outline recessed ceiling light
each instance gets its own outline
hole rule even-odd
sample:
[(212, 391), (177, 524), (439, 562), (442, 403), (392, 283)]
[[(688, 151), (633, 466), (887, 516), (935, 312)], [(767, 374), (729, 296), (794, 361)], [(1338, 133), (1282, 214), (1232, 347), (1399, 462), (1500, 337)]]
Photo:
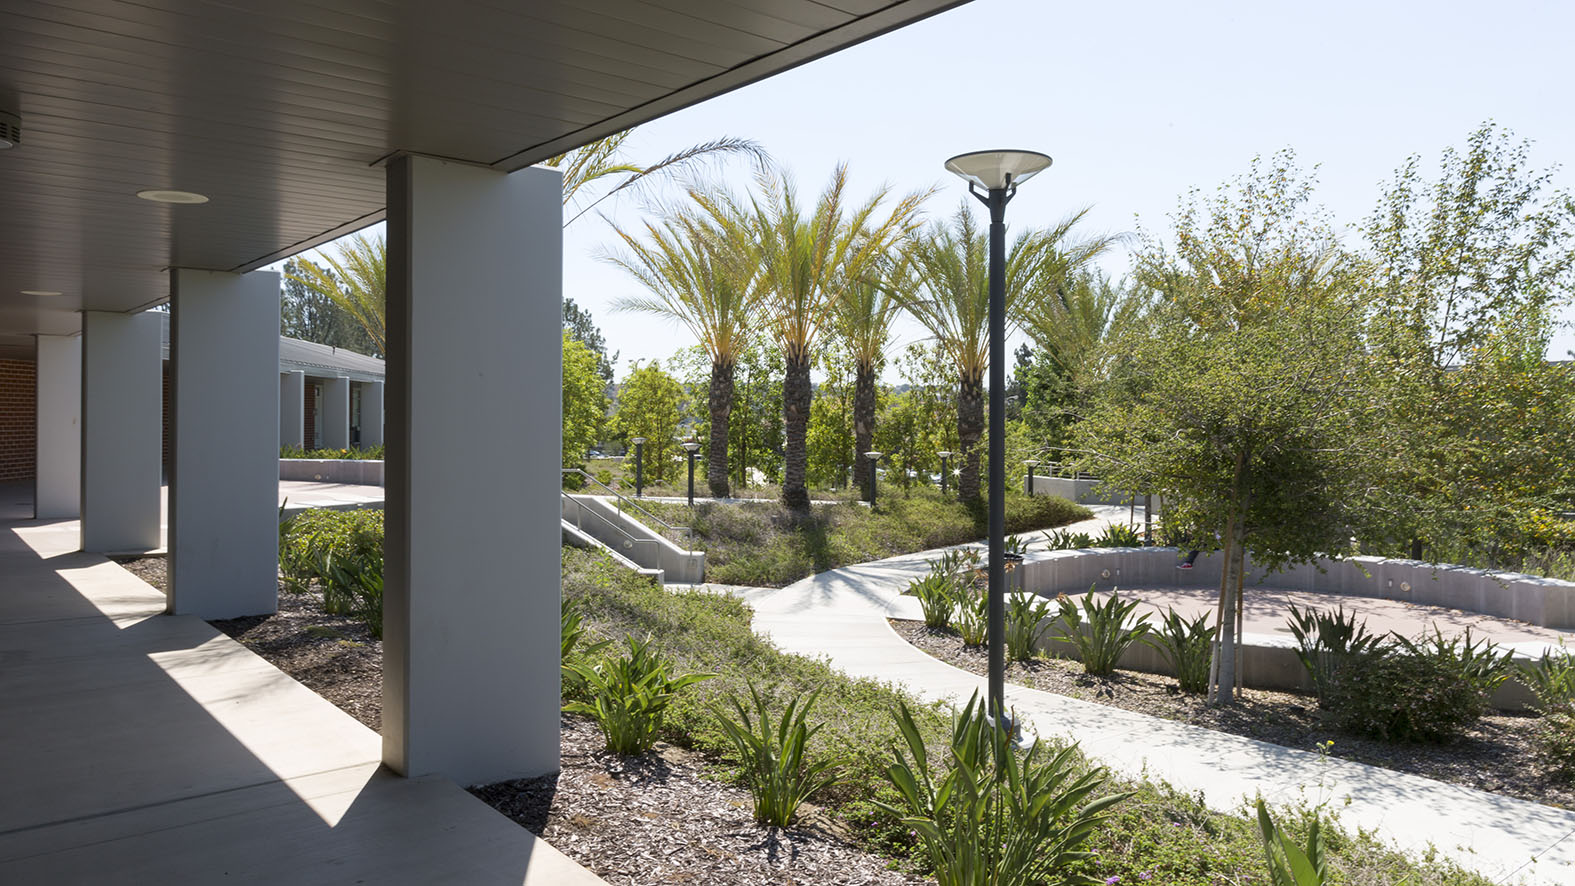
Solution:
[(199, 204), (208, 202), (210, 198), (201, 194), (186, 191), (162, 189), (149, 189), (137, 192), (136, 196), (142, 199), (160, 203), (175, 204)]
[(59, 296), (63, 294), (61, 291), (41, 290), (22, 290), (20, 294), (31, 296)]

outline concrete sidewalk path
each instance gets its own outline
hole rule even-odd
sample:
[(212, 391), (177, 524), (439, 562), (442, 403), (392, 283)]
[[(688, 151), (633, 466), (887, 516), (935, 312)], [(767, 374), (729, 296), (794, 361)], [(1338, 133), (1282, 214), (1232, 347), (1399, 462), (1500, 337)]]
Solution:
[[(1344, 827), (1370, 829), (1408, 851), (1421, 852), (1430, 847), (1502, 883), (1575, 884), (1575, 812), (1465, 788), (1433, 780), (1276, 745), (1008, 684), (1007, 701), (1040, 735), (1076, 741), (1091, 757), (1121, 773), (1166, 781), (1182, 791), (1201, 793), (1212, 809), (1234, 811), (1260, 792), (1271, 803), (1329, 800)], [(781, 589), (728, 589), (755, 609), (755, 629), (789, 652), (825, 659), (851, 676), (897, 682), (924, 699), (963, 700), (976, 691), (985, 695), (986, 680), (934, 659), (897, 636), (885, 619), (921, 617), (916, 599), (900, 595), (908, 582), (927, 573), (929, 561), (940, 552), (931, 551), (828, 571)], [(1096, 533), (1108, 522), (1126, 523), (1127, 507), (1095, 506), (1096, 519), (1069, 528)]]

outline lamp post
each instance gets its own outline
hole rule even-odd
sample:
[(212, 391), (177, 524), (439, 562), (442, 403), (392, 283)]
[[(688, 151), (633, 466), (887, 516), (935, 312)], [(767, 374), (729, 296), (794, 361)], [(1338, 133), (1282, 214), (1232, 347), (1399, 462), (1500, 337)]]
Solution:
[(940, 480), (940, 489), (944, 499), (947, 491), (948, 469), (947, 461), (954, 453), (944, 450), (937, 453), (941, 461)]
[(884, 453), (872, 450), (864, 453), (864, 456), (870, 460), (870, 466), (868, 496), (869, 505), (873, 511), (876, 504), (876, 491), (877, 487), (876, 476), (876, 464), (878, 460)]
[(1027, 497), (1034, 497), (1035, 468), (1040, 462), (1036, 459), (1031, 458), (1024, 461), (1027, 468)]
[(1004, 215), (1006, 206), (1021, 184), (1051, 165), (1051, 157), (1033, 151), (995, 150), (956, 155), (945, 162), (946, 169), (968, 182), (970, 193), (987, 206), (990, 214), (989, 299), (989, 460), (988, 617), (989, 703), (992, 717), (999, 724), (1005, 725), (1004, 688), (1004, 645), (1005, 611), (1004, 593), (1005, 319), (1006, 312)]
[(688, 440), (681, 444), (687, 453), (688, 463), (688, 504), (691, 508), (694, 504), (694, 480), (695, 458), (699, 445), (696, 441)]
[(636, 498), (642, 497), (643, 491), (643, 446), (646, 440), (644, 437), (633, 437), (632, 441), (635, 447), (635, 458), (636, 460), (635, 471)]

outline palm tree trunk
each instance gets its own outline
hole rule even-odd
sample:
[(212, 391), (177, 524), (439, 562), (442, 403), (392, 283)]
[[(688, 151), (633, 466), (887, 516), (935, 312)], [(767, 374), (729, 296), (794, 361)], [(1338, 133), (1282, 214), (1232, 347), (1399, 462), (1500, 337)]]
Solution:
[(728, 473), (728, 446), (730, 422), (734, 390), (734, 367), (732, 363), (713, 362), (709, 390), (710, 431), (707, 458), (707, 479), (712, 498), (728, 498), (730, 493)]
[(807, 460), (806, 437), (812, 397), (808, 348), (790, 348), (785, 355), (785, 371), (783, 389), (784, 413), (784, 460), (781, 502), (792, 510), (805, 511), (809, 510), (809, 498), (807, 490)]
[(854, 480), (856, 489), (864, 490), (868, 488), (869, 477), (873, 466), (863, 454), (873, 449), (873, 436), (876, 414), (876, 399), (875, 370), (873, 365), (860, 362), (856, 368), (855, 388), (853, 408), (854, 434)]
[(985, 419), (982, 379), (964, 377), (960, 379), (957, 396), (957, 426), (961, 452), (958, 486), (959, 498), (964, 501), (974, 501), (980, 499), (980, 452), (979, 443), (983, 435)]

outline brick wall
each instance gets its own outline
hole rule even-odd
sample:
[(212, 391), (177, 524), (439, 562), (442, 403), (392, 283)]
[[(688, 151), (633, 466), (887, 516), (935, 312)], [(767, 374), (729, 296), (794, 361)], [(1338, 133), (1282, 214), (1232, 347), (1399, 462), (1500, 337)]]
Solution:
[(34, 362), (0, 359), (0, 482), (29, 480), (33, 478), (35, 469), (36, 425), (36, 368)]

